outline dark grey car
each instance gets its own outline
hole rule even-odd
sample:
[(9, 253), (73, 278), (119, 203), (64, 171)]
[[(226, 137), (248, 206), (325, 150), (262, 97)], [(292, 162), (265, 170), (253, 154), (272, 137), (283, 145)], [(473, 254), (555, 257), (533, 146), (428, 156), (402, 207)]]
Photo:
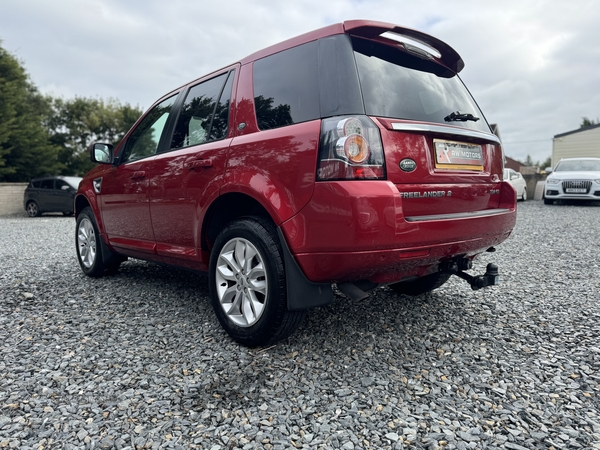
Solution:
[(47, 212), (61, 212), (66, 215), (73, 215), (74, 207), (74, 197), (82, 177), (55, 176), (57, 177), (51, 177), (39, 178), (31, 180), (24, 193), (23, 205), (29, 217), (35, 217)]

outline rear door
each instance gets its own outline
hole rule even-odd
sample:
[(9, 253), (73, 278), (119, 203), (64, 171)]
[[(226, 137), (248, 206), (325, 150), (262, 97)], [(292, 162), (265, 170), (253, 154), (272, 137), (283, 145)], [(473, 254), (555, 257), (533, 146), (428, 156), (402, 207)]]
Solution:
[(402, 46), (385, 44), (358, 38), (352, 40), (366, 113), (379, 124), (386, 158), (387, 177), (395, 184), (403, 198), (403, 212), (408, 218), (469, 213), (498, 207), (500, 199), (500, 186), (502, 179), (502, 152), (499, 139), (492, 133), (481, 111), (456, 73), (439, 63), (424, 51), (408, 50)]
[(61, 179), (56, 179), (55, 182), (54, 197), (55, 195), (55, 211), (64, 212), (74, 212), (74, 195), (75, 189), (65, 181)]
[(405, 216), (411, 217), (467, 213), (497, 208), (500, 201), (500, 189), (502, 165), (502, 152), (498, 138), (490, 133), (483, 133), (472, 130), (464, 131), (456, 127), (429, 124), (418, 125), (404, 121), (379, 118), (378, 122), (382, 125), (383, 144), (385, 149), (388, 179), (395, 183), (403, 199), (403, 208)]
[(168, 150), (155, 157), (150, 166), (148, 181), (149, 185), (149, 205), (157, 253), (165, 262), (203, 270), (207, 269), (201, 260), (200, 241), (202, 224), (207, 206), (218, 196), (226, 165), (227, 151), (231, 142), (229, 126), (230, 104), (236, 71), (228, 70), (190, 87), (186, 94), (174, 126)]
[(55, 204), (54, 189), (54, 180), (55, 179), (51, 178), (41, 180), (40, 187), (37, 191), (37, 200), (39, 207), (41, 211), (54, 211)]

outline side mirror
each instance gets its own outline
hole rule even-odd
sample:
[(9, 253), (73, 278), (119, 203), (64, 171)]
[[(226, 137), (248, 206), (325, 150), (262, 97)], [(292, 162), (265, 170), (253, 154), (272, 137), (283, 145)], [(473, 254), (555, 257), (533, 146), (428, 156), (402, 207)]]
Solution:
[(548, 167), (543, 170), (547, 173), (545, 174), (549, 174), (553, 172), (553, 171), (552, 167)]
[(66, 185), (62, 185), (61, 188), (61, 190), (68, 191), (70, 191), (72, 188), (71, 187)]
[(92, 162), (104, 164), (112, 164), (113, 158), (114, 146), (110, 144), (100, 143), (95, 143), (89, 146), (90, 158)]

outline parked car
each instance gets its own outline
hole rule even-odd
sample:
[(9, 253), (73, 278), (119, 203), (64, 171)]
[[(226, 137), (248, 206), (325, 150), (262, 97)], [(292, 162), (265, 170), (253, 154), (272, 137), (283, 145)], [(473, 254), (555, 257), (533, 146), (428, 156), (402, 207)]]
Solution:
[(76, 198), (76, 246), (81, 269), (92, 277), (115, 271), (127, 256), (208, 272), (211, 302), (221, 325), (236, 341), (249, 346), (267, 345), (289, 336), (299, 325), (306, 310), (333, 302), (332, 283), (352, 299), (364, 299), (369, 289), (385, 284), (399, 294), (418, 295), (442, 286), (453, 273), (468, 281), (474, 289), (498, 283), (497, 267), (490, 263), (484, 275), (468, 275), (473, 258), (507, 239), (516, 222), (516, 201), (514, 188), (503, 180), (503, 153), (500, 143), (458, 75), (465, 63), (450, 46), (427, 34), (381, 22), (349, 21), (332, 25), (269, 47), (168, 93), (151, 106), (116, 147), (101, 142), (90, 146), (91, 159), (100, 164), (84, 177)]
[(563, 158), (557, 165), (554, 170), (546, 179), (544, 194), (544, 204), (553, 204), (555, 200), (593, 200), (600, 201), (600, 158)]
[(65, 215), (72, 215), (74, 212), (74, 200), (77, 189), (82, 178), (80, 177), (70, 177), (57, 176), (53, 177), (37, 178), (30, 181), (24, 192), (23, 206), (29, 217), (37, 217), (44, 213), (55, 212), (61, 212)]
[(512, 185), (515, 189), (517, 198), (523, 201), (527, 201), (527, 185), (525, 180), (521, 173), (514, 171), (513, 169), (505, 168), (504, 173), (503, 179)]

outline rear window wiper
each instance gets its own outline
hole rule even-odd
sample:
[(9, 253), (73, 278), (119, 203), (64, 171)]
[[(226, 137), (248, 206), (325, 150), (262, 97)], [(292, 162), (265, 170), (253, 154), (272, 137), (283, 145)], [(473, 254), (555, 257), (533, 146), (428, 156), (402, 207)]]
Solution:
[(448, 116), (444, 117), (444, 120), (448, 122), (455, 121), (459, 121), (463, 122), (468, 121), (477, 121), (481, 118), (471, 115), (473, 114), (467, 113), (461, 113), (458, 111), (449, 114)]

